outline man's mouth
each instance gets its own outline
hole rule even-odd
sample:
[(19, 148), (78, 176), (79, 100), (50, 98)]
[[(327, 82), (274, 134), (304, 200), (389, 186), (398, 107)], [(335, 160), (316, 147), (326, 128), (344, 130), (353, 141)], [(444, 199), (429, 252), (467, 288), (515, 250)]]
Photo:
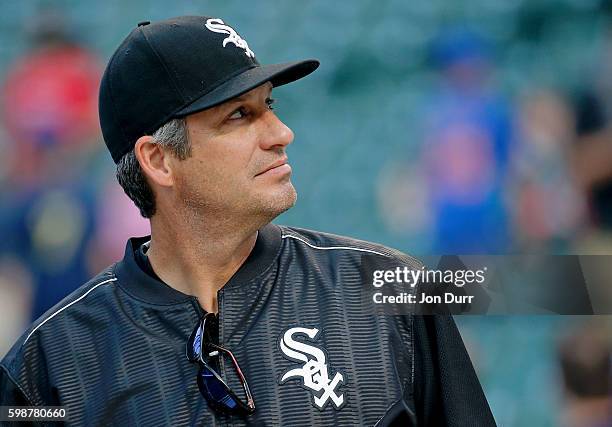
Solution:
[(287, 157), (284, 157), (271, 164), (265, 169), (261, 172), (254, 176), (260, 176), (266, 174), (283, 174), (291, 172), (291, 166), (287, 163), (288, 159)]

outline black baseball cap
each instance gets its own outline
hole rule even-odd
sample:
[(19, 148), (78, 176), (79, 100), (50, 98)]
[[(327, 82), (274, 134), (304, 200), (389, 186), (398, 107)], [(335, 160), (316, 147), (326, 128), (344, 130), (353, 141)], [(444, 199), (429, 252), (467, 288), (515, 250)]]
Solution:
[(272, 65), (260, 65), (248, 44), (235, 30), (221, 19), (202, 16), (182, 16), (157, 22), (141, 22), (127, 37), (113, 54), (102, 77), (99, 100), (99, 114), (103, 137), (115, 163), (134, 147), (136, 140), (143, 135), (149, 135), (169, 120), (182, 117), (215, 106), (240, 95), (266, 82), (270, 82), (276, 87), (299, 79), (313, 72), (319, 66), (319, 61), (312, 59)]

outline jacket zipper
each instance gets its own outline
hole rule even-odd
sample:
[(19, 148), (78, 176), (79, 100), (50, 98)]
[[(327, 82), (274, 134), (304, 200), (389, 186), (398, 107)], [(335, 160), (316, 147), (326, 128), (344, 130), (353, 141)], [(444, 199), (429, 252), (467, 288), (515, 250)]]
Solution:
[[(219, 332), (218, 333), (219, 341), (218, 343), (221, 347), (223, 344), (222, 312), (221, 308), (222, 306), (223, 293), (221, 289), (217, 293), (218, 312), (217, 312)], [(192, 302), (196, 310), (199, 319), (204, 315), (204, 311), (199, 303), (197, 296), (192, 296)], [(225, 372), (224, 359), (223, 357), (219, 357), (219, 366), (220, 374), (222, 378), (226, 378)], [(228, 417), (227, 426), (232, 427), (233, 425), (230, 417)]]
[[(218, 310), (217, 314), (218, 320), (218, 345), (223, 347), (223, 326), (222, 309), (221, 311), (223, 300), (223, 293), (220, 289), (217, 293), (217, 302)], [(225, 374), (224, 358), (220, 356), (219, 361), (220, 373), (223, 378), (227, 378)]]
[[(218, 334), (219, 345), (223, 347), (223, 319), (222, 315), (223, 295), (223, 290), (221, 289), (217, 291), (217, 304), (218, 312), (217, 310), (218, 324), (219, 329)], [(220, 372), (219, 372), (222, 378), (227, 378), (224, 360), (224, 357), (220, 357), (219, 364)], [(227, 419), (227, 427), (232, 427), (234, 424), (232, 420), (233, 417), (230, 415)]]

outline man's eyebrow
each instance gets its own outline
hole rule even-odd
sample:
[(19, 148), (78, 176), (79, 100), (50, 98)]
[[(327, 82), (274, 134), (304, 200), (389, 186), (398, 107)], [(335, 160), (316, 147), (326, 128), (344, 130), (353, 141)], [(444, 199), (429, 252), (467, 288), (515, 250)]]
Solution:
[[(223, 103), (228, 105), (243, 102), (247, 101), (251, 98), (247, 96), (246, 97), (244, 93), (243, 95), (233, 98)], [(272, 94), (272, 90), (270, 90), (267, 95), (266, 98), (270, 98), (271, 94)]]

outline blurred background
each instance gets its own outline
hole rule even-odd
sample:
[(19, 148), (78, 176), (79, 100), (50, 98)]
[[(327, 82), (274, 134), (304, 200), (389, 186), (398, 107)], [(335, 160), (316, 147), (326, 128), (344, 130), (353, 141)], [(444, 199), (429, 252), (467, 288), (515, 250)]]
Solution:
[[(134, 0), (3, 1), (0, 19), (0, 352), (2, 356), (29, 323), (105, 266), (121, 258), (127, 237), (148, 234), (148, 227), (114, 179), (114, 165), (101, 140), (97, 116), (97, 93), (100, 76), (110, 55), (137, 22), (187, 14), (219, 15), (238, 30), (263, 64), (309, 57), (320, 58), (321, 68), (307, 79), (275, 91), (277, 113), (297, 135), (289, 151), (300, 201), (276, 222), (381, 242), (412, 254), (612, 254), (612, 0), (430, 0), (422, 3), (399, 0), (363, 0), (340, 3), (317, 0), (299, 2), (261, 1), (254, 4), (236, 1)], [(612, 327), (609, 317), (541, 316), (461, 317), (457, 319), (499, 426), (610, 426), (610, 342)]]

